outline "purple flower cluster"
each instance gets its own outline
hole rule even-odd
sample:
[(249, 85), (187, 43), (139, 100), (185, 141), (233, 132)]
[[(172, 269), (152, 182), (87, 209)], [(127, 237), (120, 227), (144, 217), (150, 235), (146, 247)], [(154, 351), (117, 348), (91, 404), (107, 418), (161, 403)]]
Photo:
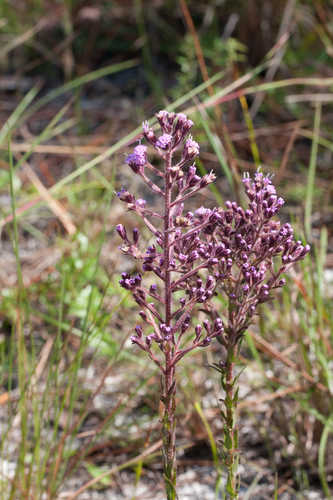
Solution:
[[(136, 327), (131, 341), (147, 352), (162, 370), (163, 361), (157, 358), (151, 346), (155, 342), (164, 354), (172, 348), (171, 364), (175, 364), (182, 356), (194, 348), (208, 345), (212, 338), (222, 334), (222, 321), (213, 320), (212, 324), (206, 319), (204, 324), (195, 326), (195, 333), (190, 342), (184, 336), (191, 324), (191, 316), (196, 305), (206, 303), (213, 296), (217, 281), (206, 270), (215, 262), (209, 245), (200, 237), (209, 226), (214, 226), (220, 217), (217, 209), (210, 210), (202, 207), (194, 212), (184, 212), (184, 202), (196, 192), (205, 187), (215, 179), (214, 173), (210, 173), (202, 177), (198, 175), (193, 161), (199, 153), (199, 146), (188, 133), (193, 124), (183, 113), (178, 114), (161, 111), (156, 115), (163, 133), (158, 137), (146, 121), (143, 125), (144, 136), (162, 158), (166, 160), (165, 169), (157, 172), (157, 168), (150, 164), (147, 157), (147, 147), (140, 144), (134, 148), (134, 152), (127, 157), (126, 162), (136, 174), (140, 175), (149, 187), (155, 192), (169, 199), (163, 214), (147, 210), (145, 200), (137, 199), (124, 188), (118, 194), (119, 199), (127, 204), (128, 208), (135, 211), (140, 215), (155, 238), (155, 242), (144, 251), (138, 248), (139, 237), (138, 230), (129, 238), (125, 228), (120, 224), (115, 228), (123, 241), (122, 251), (142, 261), (142, 273), (152, 272), (162, 283), (160, 292), (156, 282), (147, 289), (143, 286), (141, 273), (132, 277), (124, 272), (120, 281), (121, 286), (131, 291), (135, 300), (142, 309), (140, 316), (153, 333), (144, 334), (142, 325)], [(153, 170), (162, 180), (160, 185), (154, 184), (146, 174), (145, 169)], [(182, 147), (178, 162), (172, 163), (171, 159), (175, 151)], [(182, 297), (172, 301), (173, 294), (182, 290)], [(164, 221), (164, 227), (155, 226), (155, 219)], [(166, 302), (173, 302), (165, 312)], [(200, 275), (206, 271), (206, 279)]]
[[(144, 220), (148, 228), (156, 238), (156, 242), (143, 251), (138, 248), (139, 234), (137, 228), (133, 232), (133, 238), (129, 240), (125, 228), (120, 224), (116, 228), (124, 243), (122, 251), (142, 261), (142, 273), (152, 272), (165, 284), (168, 275), (168, 294), (183, 291), (183, 295), (177, 302), (181, 305), (170, 311), (167, 324), (161, 310), (165, 305), (166, 297), (157, 293), (157, 284), (152, 285), (148, 291), (143, 287), (141, 274), (131, 277), (123, 273), (120, 285), (132, 291), (136, 302), (147, 310), (147, 314), (140, 317), (155, 331), (144, 339), (142, 327), (132, 338), (133, 342), (146, 351), (156, 361), (150, 347), (154, 340), (163, 352), (166, 348), (165, 343), (173, 344), (175, 361), (188, 351), (187, 347), (180, 348), (183, 334), (189, 326), (195, 305), (208, 303), (218, 288), (224, 292), (232, 306), (229, 310), (229, 316), (218, 320), (222, 328), (205, 327), (206, 337), (194, 336), (192, 347), (206, 345), (216, 335), (223, 344), (228, 342), (231, 335), (236, 343), (248, 326), (259, 304), (270, 300), (272, 291), (285, 283), (281, 276), (288, 268), (307, 254), (310, 247), (294, 240), (292, 226), (273, 219), (285, 202), (277, 194), (271, 178), (258, 171), (252, 180), (248, 175), (242, 178), (249, 204), (245, 210), (234, 202), (227, 201), (224, 208), (209, 209), (202, 207), (193, 212), (184, 212), (184, 201), (216, 179), (213, 173), (200, 177), (192, 160), (199, 154), (199, 146), (188, 133), (193, 124), (185, 115), (159, 111), (157, 117), (163, 133), (158, 137), (146, 121), (143, 125), (144, 136), (162, 158), (169, 157), (164, 171), (158, 171), (165, 185), (157, 186), (143, 173), (146, 166), (158, 170), (148, 162), (146, 146), (139, 144), (125, 160), (134, 172), (140, 175), (152, 190), (169, 198), (168, 213), (156, 213), (147, 209), (145, 200), (136, 198), (123, 188), (118, 194), (119, 199), (127, 203), (128, 208), (137, 212)], [(155, 226), (151, 219), (158, 218), (165, 221), (167, 216), (167, 233)], [(182, 143), (183, 148), (180, 160), (173, 165), (170, 158)], [(166, 324), (168, 335), (162, 335), (161, 324)]]
[(173, 149), (181, 143), (184, 139), (193, 125), (193, 122), (187, 118), (185, 114), (181, 113), (170, 113), (162, 109), (156, 116), (163, 132), (163, 133), (158, 139), (153, 130), (149, 125), (147, 121), (143, 123), (143, 128), (144, 136), (149, 143), (155, 148), (158, 148), (161, 152)]
[[(142, 219), (154, 238), (146, 249), (139, 248), (139, 231), (134, 229), (131, 239), (122, 224), (117, 225), (116, 229), (123, 242), (121, 249), (124, 253), (141, 261), (142, 274), (131, 275), (123, 273), (119, 285), (130, 291), (141, 309), (139, 313), (142, 323), (135, 327), (131, 341), (145, 351), (160, 369), (162, 382), (161, 401), (164, 406), (163, 425), (163, 454), (165, 481), (168, 500), (176, 498), (175, 404), (176, 384), (175, 374), (176, 364), (184, 355), (197, 347), (207, 347), (212, 339), (223, 334), (223, 322), (218, 316), (202, 318), (195, 313), (195, 308), (208, 303), (214, 294), (216, 280), (209, 272), (209, 267), (215, 263), (208, 251), (210, 244), (204, 241), (204, 236), (212, 231), (207, 228), (215, 226), (220, 216), (217, 209), (212, 210), (201, 208), (194, 212), (184, 211), (185, 201), (216, 179), (212, 172), (201, 177), (197, 173), (194, 161), (199, 152), (199, 146), (188, 134), (194, 123), (184, 115), (161, 111), (156, 115), (162, 131), (158, 137), (146, 121), (143, 125), (143, 135), (163, 161), (163, 168), (159, 169), (149, 162), (146, 146), (138, 145), (126, 160), (132, 171), (140, 176), (147, 186), (163, 200), (163, 208), (159, 213), (149, 209), (145, 200), (136, 198), (124, 188), (118, 193), (119, 199), (127, 204), (128, 209), (136, 212)], [(145, 286), (143, 278), (148, 272), (154, 278), (150, 286)], [(194, 316), (199, 318), (191, 333), (191, 323)], [(159, 181), (153, 181), (148, 174), (150, 170)], [(178, 160), (174, 161), (174, 156), (179, 148)]]
[(309, 245), (303, 245), (301, 241), (295, 241), (293, 237), (293, 230), (289, 222), (281, 225), (280, 221), (272, 219), (284, 204), (284, 200), (276, 195), (275, 188), (269, 176), (265, 176), (259, 170), (254, 176), (253, 181), (248, 175), (243, 178), (246, 194), (249, 200), (248, 206), (245, 210), (234, 202), (226, 201), (226, 209), (219, 209), (214, 228), (208, 226), (204, 231), (206, 233), (205, 242), (207, 252), (216, 257), (216, 263), (212, 265), (210, 269), (217, 283), (217, 287), (225, 293), (232, 307), (229, 307), (224, 336), (219, 340), (227, 345), (230, 341), (230, 335), (236, 343), (247, 328), (258, 305), (273, 298), (271, 292), (285, 284), (285, 280), (280, 277), (296, 262), (304, 258), (310, 249)]
[[(283, 286), (286, 281), (280, 276), (309, 252), (310, 246), (294, 240), (292, 226), (274, 219), (285, 201), (277, 195), (271, 178), (257, 170), (253, 178), (244, 175), (243, 182), (249, 203), (245, 209), (234, 202), (227, 201), (224, 208), (199, 208), (193, 212), (185, 210), (185, 202), (197, 192), (216, 180), (212, 172), (200, 178), (194, 162), (199, 153), (199, 146), (188, 133), (194, 123), (184, 115), (160, 111), (156, 116), (162, 131), (158, 137), (147, 122), (143, 122), (143, 137), (162, 159), (163, 167), (159, 168), (150, 163), (146, 146), (139, 144), (125, 161), (153, 192), (163, 199), (162, 209), (158, 211), (151, 210), (144, 199), (137, 199), (124, 188), (118, 193), (118, 198), (139, 215), (152, 235), (152, 240), (146, 249), (141, 249), (139, 231), (135, 227), (130, 238), (123, 224), (118, 224), (116, 229), (123, 242), (120, 250), (141, 262), (142, 272), (132, 276), (128, 273), (122, 273), (120, 285), (131, 292), (140, 309), (141, 324), (136, 325), (131, 341), (147, 353), (160, 369), (162, 376), (162, 389), (161, 400), (165, 409), (163, 420), (164, 430), (164, 466), (168, 499), (174, 499), (175, 477), (175, 367), (180, 359), (195, 348), (208, 346), (215, 337), (225, 348), (226, 360), (217, 366), (226, 392), (225, 434), (234, 442), (234, 425), (232, 405), (236, 403), (232, 374), (235, 352), (259, 305), (271, 299), (273, 290)], [(217, 292), (224, 293), (229, 306), (220, 314), (213, 299)], [(234, 457), (229, 449), (228, 461), (232, 477)], [(148, 273), (151, 277), (149, 285), (145, 284)], [(148, 176), (149, 172), (154, 173), (154, 181)]]

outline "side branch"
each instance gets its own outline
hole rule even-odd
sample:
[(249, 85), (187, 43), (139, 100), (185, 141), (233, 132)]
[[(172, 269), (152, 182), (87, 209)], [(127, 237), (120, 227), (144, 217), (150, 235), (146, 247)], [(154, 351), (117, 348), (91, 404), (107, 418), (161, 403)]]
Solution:
[(206, 261), (182, 276), (182, 277), (177, 280), (178, 281), (173, 282), (171, 286), (173, 292), (180, 284), (181, 284), (186, 280), (193, 275), (195, 275), (199, 270), (204, 268), (208, 266), (210, 259), (206, 260)]
[(164, 198), (165, 194), (155, 183), (154, 183), (143, 173), (145, 172), (140, 172), (141, 177), (142, 177), (145, 182), (154, 192), (159, 194), (163, 196)]

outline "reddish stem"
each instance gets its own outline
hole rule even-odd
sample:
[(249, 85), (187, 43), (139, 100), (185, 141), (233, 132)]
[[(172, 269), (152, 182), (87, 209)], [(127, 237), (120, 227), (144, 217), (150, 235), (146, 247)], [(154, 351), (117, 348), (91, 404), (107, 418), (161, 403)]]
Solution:
[[(165, 371), (163, 385), (163, 402), (164, 406), (163, 425), (163, 450), (164, 474), (167, 496), (167, 500), (173, 500), (177, 498), (176, 491), (176, 460), (175, 437), (175, 395), (176, 391), (175, 380), (175, 369), (173, 364), (174, 348), (171, 342), (166, 346), (165, 357)], [(172, 315), (171, 308), (172, 294), (170, 265), (171, 243), (171, 237), (172, 221), (170, 212), (171, 210), (171, 194), (172, 188), (170, 176), (170, 170), (172, 158), (172, 153), (168, 152), (165, 158), (166, 163), (165, 176), (165, 195), (164, 218), (164, 264), (165, 308), (165, 322), (166, 326), (171, 327), (171, 321)]]

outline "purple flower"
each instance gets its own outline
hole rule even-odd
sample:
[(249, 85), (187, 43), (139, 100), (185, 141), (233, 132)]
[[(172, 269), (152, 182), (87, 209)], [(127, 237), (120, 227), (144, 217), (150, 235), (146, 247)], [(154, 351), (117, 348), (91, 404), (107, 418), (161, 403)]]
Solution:
[(212, 212), (211, 210), (202, 206), (196, 210), (195, 211), (195, 216), (198, 218), (204, 218), (210, 215)]
[(116, 229), (119, 235), (123, 240), (127, 240), (127, 235), (125, 227), (122, 224), (118, 224), (116, 227)]
[(183, 160), (186, 161), (190, 161), (194, 158), (199, 155), (200, 150), (199, 145), (196, 141), (193, 140), (191, 136), (189, 136), (185, 143), (183, 154)]
[(135, 204), (137, 208), (142, 209), (146, 206), (146, 200), (140, 198), (136, 200)]
[(179, 130), (180, 130), (183, 136), (188, 133), (188, 132), (190, 129), (194, 124), (190, 119), (188, 119), (186, 115), (182, 113), (178, 113), (177, 118), (177, 120), (175, 128), (176, 132)]
[(135, 328), (136, 333), (139, 338), (141, 338), (143, 334), (143, 331), (141, 326), (139, 325), (138, 324)]
[(172, 142), (172, 136), (169, 134), (165, 133), (157, 139), (155, 146), (159, 148), (159, 149), (166, 150), (169, 148)]
[(167, 134), (171, 134), (173, 130), (173, 125), (177, 115), (176, 114), (171, 112), (171, 113), (165, 110), (162, 110), (156, 114), (156, 116), (158, 120), (163, 131)]
[(157, 139), (155, 134), (153, 130), (149, 125), (148, 121), (144, 121), (142, 125), (143, 129), (144, 136), (149, 143), (154, 146), (155, 146)]
[(143, 145), (140, 144), (134, 148), (134, 150), (132, 154), (128, 155), (125, 161), (132, 169), (135, 173), (137, 173), (143, 171), (143, 167), (146, 165), (147, 161), (147, 147)]
[(135, 199), (133, 195), (126, 190), (125, 188), (120, 188), (122, 189), (118, 192), (117, 193), (117, 197), (122, 201), (128, 203), (133, 203)]

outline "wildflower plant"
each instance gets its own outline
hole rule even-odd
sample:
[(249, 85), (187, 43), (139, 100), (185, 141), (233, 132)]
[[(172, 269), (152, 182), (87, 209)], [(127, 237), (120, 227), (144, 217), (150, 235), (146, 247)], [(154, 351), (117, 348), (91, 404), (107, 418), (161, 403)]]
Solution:
[[(225, 394), (222, 404), (221, 414), (223, 423), (222, 459), (228, 473), (226, 489), (230, 498), (238, 499), (239, 482), (237, 476), (238, 454), (238, 437), (235, 419), (235, 412), (238, 400), (238, 374), (234, 373), (235, 364), (244, 334), (251, 323), (259, 305), (273, 299), (273, 291), (285, 285), (285, 279), (281, 276), (299, 260), (303, 259), (310, 250), (310, 246), (294, 240), (293, 229), (289, 223), (282, 224), (279, 220), (273, 219), (284, 204), (283, 198), (277, 196), (275, 188), (269, 176), (265, 176), (258, 170), (252, 179), (247, 175), (242, 178), (249, 204), (245, 210), (234, 202), (227, 201), (224, 209), (219, 209), (220, 216), (211, 231), (207, 227), (205, 232), (206, 244), (214, 249), (214, 254), (220, 256), (218, 263), (208, 267), (216, 283), (216, 290), (223, 294), (228, 305), (224, 313), (222, 334), (217, 337), (223, 349), (223, 356), (219, 363), (214, 364), (214, 368), (218, 370), (221, 376), (221, 384)], [(211, 311), (213, 316), (218, 313)]]
[[(139, 231), (135, 228), (130, 237), (123, 225), (119, 224), (116, 229), (123, 242), (120, 250), (141, 262), (142, 272), (134, 275), (122, 273), (121, 286), (130, 291), (140, 308), (141, 323), (137, 325), (131, 340), (151, 358), (161, 371), (161, 389), (164, 477), (168, 500), (176, 499), (176, 450), (175, 446), (176, 366), (183, 356), (196, 348), (208, 346), (215, 337), (222, 346), (221, 360), (213, 366), (219, 371), (225, 396), (222, 400), (223, 437), (221, 455), (228, 472), (227, 491), (230, 498), (238, 498), (237, 464), (238, 460), (238, 443), (235, 415), (238, 400), (237, 377), (234, 372), (234, 367), (244, 333), (251, 322), (259, 304), (271, 300), (273, 291), (286, 283), (281, 275), (309, 252), (309, 246), (294, 240), (292, 227), (273, 219), (285, 201), (278, 197), (271, 179), (258, 171), (253, 180), (247, 175), (243, 180), (249, 203), (246, 209), (228, 201), (225, 208), (199, 208), (193, 212), (185, 210), (185, 202), (216, 179), (212, 172), (201, 177), (197, 175), (194, 162), (199, 153), (199, 146), (188, 133), (194, 123), (184, 115), (161, 111), (156, 115), (163, 133), (158, 138), (147, 122), (143, 122), (143, 136), (162, 160), (162, 168), (150, 164), (147, 146), (138, 144), (125, 162), (163, 202), (159, 212), (149, 208), (146, 201), (133, 195), (123, 188), (118, 194), (119, 198), (144, 221), (152, 236), (152, 240), (146, 249), (142, 248)], [(220, 312), (212, 299), (218, 292), (224, 294), (228, 305), (225, 311)], [(192, 318), (200, 318), (198, 308), (206, 317), (192, 325)], [(153, 276), (153, 284), (145, 285), (147, 274)]]
[[(120, 223), (116, 228), (123, 241), (122, 252), (142, 261), (142, 273), (131, 276), (124, 272), (120, 281), (121, 286), (131, 291), (136, 302), (141, 307), (140, 316), (143, 322), (135, 327), (135, 333), (131, 338), (132, 342), (148, 354), (161, 371), (161, 400), (164, 409), (162, 419), (164, 476), (168, 500), (176, 499), (176, 455), (175, 448), (176, 366), (183, 356), (196, 348), (208, 346), (214, 337), (222, 334), (222, 321), (218, 316), (212, 321), (207, 319), (193, 327), (190, 334), (191, 319), (196, 307), (207, 303), (213, 295), (216, 281), (207, 271), (219, 261), (209, 250), (209, 245), (201, 242), (201, 235), (206, 227), (216, 224), (219, 215), (218, 210), (200, 208), (194, 212), (184, 211), (184, 202), (213, 181), (215, 177), (213, 173), (199, 177), (194, 162), (199, 153), (199, 146), (188, 133), (194, 123), (184, 115), (162, 111), (156, 114), (163, 133), (158, 138), (146, 121), (143, 125), (144, 137), (162, 160), (162, 169), (155, 167), (148, 160), (147, 147), (141, 144), (136, 146), (133, 153), (127, 157), (126, 162), (135, 174), (139, 175), (152, 191), (162, 198), (163, 202), (160, 212), (149, 209), (145, 200), (136, 198), (123, 188), (118, 194), (119, 199), (127, 204), (128, 208), (141, 217), (152, 235), (152, 240), (145, 250), (139, 246), (140, 236), (136, 228), (130, 238)], [(143, 277), (148, 274), (154, 275), (154, 283), (145, 288)], [(148, 177), (148, 172), (152, 173), (152, 178)]]

